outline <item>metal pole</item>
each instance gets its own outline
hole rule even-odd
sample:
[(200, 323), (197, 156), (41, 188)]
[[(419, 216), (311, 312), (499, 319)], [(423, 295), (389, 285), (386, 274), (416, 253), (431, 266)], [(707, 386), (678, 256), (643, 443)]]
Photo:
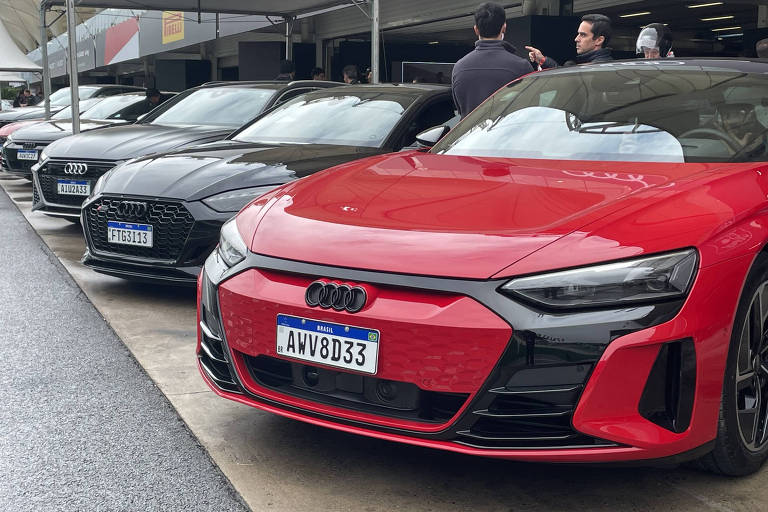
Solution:
[(67, 33), (68, 37), (69, 69), (71, 96), (72, 126), (73, 134), (77, 134), (80, 132), (79, 105), (79, 96), (77, 58), (76, 27), (75, 17), (74, 0), (66, 0)]
[(47, 42), (48, 44), (46, 21), (46, 12), (47, 8), (44, 0), (40, 4), (40, 23), (41, 35), (40, 40), (42, 59), (42, 83), (45, 112), (45, 118), (46, 120), (50, 119), (50, 96), (51, 90), (49, 65), (48, 61)]
[(295, 18), (290, 16), (284, 18), (286, 29), (285, 35), (286, 41), (286, 46), (285, 50), (286, 56), (286, 60), (293, 60), (293, 27)]
[(379, 68), (380, 34), (379, 0), (371, 0), (371, 74), (371, 83), (379, 83)]

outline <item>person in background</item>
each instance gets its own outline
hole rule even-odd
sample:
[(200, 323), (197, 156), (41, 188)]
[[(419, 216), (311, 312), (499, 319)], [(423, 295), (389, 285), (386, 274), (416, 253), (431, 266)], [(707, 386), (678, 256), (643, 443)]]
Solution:
[[(574, 39), (577, 53), (576, 60), (566, 62), (564, 66), (580, 64), (608, 62), (613, 60), (611, 50), (607, 47), (612, 33), (611, 21), (609, 17), (601, 14), (588, 14), (583, 16)], [(529, 53), (529, 59), (540, 69), (546, 69), (558, 67), (557, 61), (547, 57), (538, 49), (532, 46), (525, 46)]]
[(660, 58), (675, 57), (672, 48), (673, 39), (671, 31), (663, 24), (659, 23), (653, 23), (644, 27), (641, 31), (636, 42), (636, 53), (644, 56), (645, 59), (656, 59)]
[(280, 65), (280, 72), (275, 79), (281, 81), (290, 81), (294, 80), (294, 75), (295, 73), (293, 63), (291, 60), (281, 60)]
[(348, 84), (359, 84), (358, 71), (356, 65), (351, 64), (344, 67), (342, 72), (343, 74), (343, 81)]
[(459, 60), (453, 68), (451, 79), (452, 93), (462, 119), (502, 86), (532, 71), (530, 64), (524, 59), (515, 55), (513, 46), (503, 41), (506, 29), (506, 15), (502, 6), (493, 2), (480, 4), (474, 13), (474, 30), (478, 38), (474, 50)]
[(14, 101), (13, 106), (17, 108), (31, 106), (35, 105), (38, 101), (36, 97), (32, 95), (29, 89), (25, 89), (21, 91)]
[(756, 53), (759, 58), (768, 58), (768, 38), (760, 40), (756, 44)]
[(146, 91), (146, 98), (147, 112), (148, 112), (157, 106), (161, 103), (161, 95), (158, 89), (154, 88), (148, 88)]
[(314, 67), (311, 72), (312, 78), (314, 80), (326, 80), (326, 76), (323, 68), (319, 67)]

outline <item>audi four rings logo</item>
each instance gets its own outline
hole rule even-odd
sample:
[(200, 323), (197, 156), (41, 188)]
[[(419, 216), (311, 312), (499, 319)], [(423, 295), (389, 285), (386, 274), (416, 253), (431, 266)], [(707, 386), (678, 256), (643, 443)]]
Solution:
[(87, 172), (88, 168), (87, 164), (83, 163), (71, 162), (67, 162), (64, 167), (64, 172), (67, 174), (83, 175)]
[(122, 216), (131, 217), (140, 217), (146, 214), (148, 209), (147, 203), (143, 202), (131, 201), (121, 201), (117, 206), (117, 211), (118, 215)]
[(365, 305), (367, 298), (366, 290), (359, 286), (351, 286), (344, 284), (329, 283), (322, 281), (315, 281), (308, 286), (305, 295), (305, 301), (310, 307), (314, 307), (318, 306), (324, 309), (332, 308), (337, 311), (345, 310), (351, 313), (355, 313), (361, 310)]

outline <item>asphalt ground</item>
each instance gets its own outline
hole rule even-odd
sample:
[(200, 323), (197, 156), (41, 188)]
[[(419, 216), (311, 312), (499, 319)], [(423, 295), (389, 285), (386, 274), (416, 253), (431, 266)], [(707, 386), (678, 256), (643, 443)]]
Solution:
[[(0, 183), (52, 252), (68, 272), (172, 406), (253, 511), (349, 511), (362, 512), (395, 511), (607, 511), (765, 511), (768, 505), (768, 467), (747, 478), (725, 478), (685, 468), (661, 468), (535, 464), (476, 458), (351, 435), (287, 419), (219, 398), (208, 389), (198, 374), (195, 362), (195, 298), (192, 290), (134, 284), (92, 272), (77, 262), (84, 251), (80, 227), (30, 211), (31, 191), (28, 181), (0, 179)], [(34, 303), (60, 331), (71, 323), (58, 307), (34, 296)], [(25, 489), (15, 483), (11, 490), (3, 489), (4, 481), (0, 479), (0, 510), (16, 510), (5, 505), (6, 497), (22, 502), (17, 496)], [(0, 276), (11, 272), (6, 253), (17, 259), (20, 255), (1, 239)], [(18, 326), (20, 339), (26, 344), (39, 325)], [(72, 460), (72, 471), (87, 471), (93, 460)], [(20, 420), (18, 428), (36, 430), (35, 418)], [(23, 451), (29, 458), (38, 453), (28, 442)], [(6, 303), (17, 292), (14, 287), (4, 295)], [(34, 269), (16, 269), (33, 279)], [(77, 366), (80, 355), (74, 354), (75, 360), (61, 364)], [(33, 267), (33, 257), (24, 255), (26, 266)], [(3, 468), (0, 477), (12, 483), (20, 480), (6, 477)], [(41, 407), (58, 407), (58, 402), (44, 402)], [(189, 505), (188, 510), (205, 510), (204, 506)], [(20, 315), (18, 304), (13, 303), (14, 315)], [(180, 425), (175, 432), (188, 435)], [(6, 373), (19, 373), (5, 365)], [(39, 242), (36, 250), (42, 253), (45, 249)], [(128, 508), (139, 510), (152, 507), (137, 506)], [(96, 460), (102, 456), (96, 451), (92, 455)], [(22, 278), (18, 286), (28, 286)]]
[(6, 195), (0, 191), (0, 298), (0, 425), (0, 509), (7, 511), (40, 510), (83, 511), (87, 510), (236, 511), (248, 509), (167, 400)]

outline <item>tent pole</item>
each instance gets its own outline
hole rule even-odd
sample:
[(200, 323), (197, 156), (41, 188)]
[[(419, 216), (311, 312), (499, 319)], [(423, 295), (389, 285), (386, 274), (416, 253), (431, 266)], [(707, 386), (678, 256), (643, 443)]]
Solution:
[(51, 92), (50, 73), (48, 61), (47, 43), (46, 12), (47, 8), (45, 0), (40, 2), (40, 22), (41, 36), (40, 43), (42, 58), (42, 90), (43, 94), (46, 120), (50, 119), (50, 96)]
[(380, 38), (380, 27), (379, 4), (379, 0), (372, 0), (371, 3), (371, 83), (379, 83), (380, 79), (379, 66)]
[(74, 0), (66, 0), (67, 29), (68, 41), (69, 64), (71, 101), (72, 123), (73, 134), (77, 134), (80, 132), (79, 97), (79, 92), (77, 56), (76, 28)]
[(285, 48), (286, 60), (293, 61), (293, 32), (295, 17), (289, 16), (284, 17), (285, 27), (285, 42), (286, 46)]

